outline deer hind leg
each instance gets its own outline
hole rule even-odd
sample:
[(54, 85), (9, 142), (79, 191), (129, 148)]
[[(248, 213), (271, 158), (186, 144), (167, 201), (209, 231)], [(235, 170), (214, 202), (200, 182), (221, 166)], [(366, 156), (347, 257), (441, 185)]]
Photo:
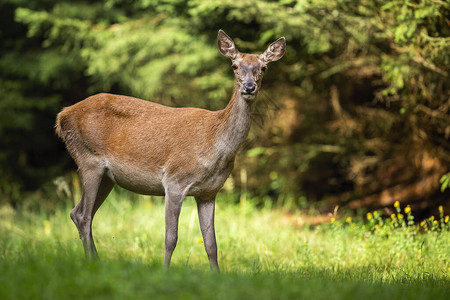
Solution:
[(83, 169), (80, 168), (80, 174), (82, 185), (82, 197), (80, 201), (70, 213), (71, 218), (75, 224), (79, 232), (80, 238), (82, 241), (86, 256), (89, 259), (99, 258), (97, 252), (94, 242), (92, 232), (92, 223), (94, 215), (114, 186), (114, 182), (105, 175), (105, 170), (104, 166), (91, 167)]
[(219, 271), (217, 256), (217, 246), (216, 242), (214, 222), (215, 202), (214, 198), (210, 200), (204, 201), (198, 198), (196, 198), (198, 210), (198, 214), (200, 226), (203, 238), (205, 248), (209, 261), (211, 269), (215, 271)]

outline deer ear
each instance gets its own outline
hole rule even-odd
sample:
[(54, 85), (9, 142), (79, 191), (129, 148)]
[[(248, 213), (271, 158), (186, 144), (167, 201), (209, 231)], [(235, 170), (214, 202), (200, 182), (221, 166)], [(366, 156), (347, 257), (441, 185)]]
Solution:
[(284, 37), (281, 37), (281, 38), (269, 45), (269, 46), (266, 51), (262, 54), (262, 58), (266, 63), (276, 61), (282, 58), (285, 52), (286, 46), (286, 42)]
[(233, 41), (223, 30), (219, 30), (218, 35), (218, 48), (221, 53), (222, 54), (227, 57), (231, 59), (233, 59), (237, 56), (238, 52)]

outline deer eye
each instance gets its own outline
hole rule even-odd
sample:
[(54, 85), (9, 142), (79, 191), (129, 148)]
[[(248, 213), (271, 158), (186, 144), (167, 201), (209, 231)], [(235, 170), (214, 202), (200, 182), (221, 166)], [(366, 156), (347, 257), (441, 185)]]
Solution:
[(235, 64), (232, 65), (233, 70), (237, 70), (238, 68), (239, 67)]
[(267, 68), (266, 66), (263, 66), (261, 69), (262, 72), (265, 72)]

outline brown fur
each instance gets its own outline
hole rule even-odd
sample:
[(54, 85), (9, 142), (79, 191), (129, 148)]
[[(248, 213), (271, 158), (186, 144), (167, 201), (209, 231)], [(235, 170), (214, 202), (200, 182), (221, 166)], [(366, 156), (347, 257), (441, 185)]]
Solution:
[[(57, 116), (56, 127), (56, 133), (62, 138), (75, 161), (79, 166), (83, 164), (82, 160), (87, 156), (101, 156), (113, 161), (119, 161), (125, 165), (135, 165), (140, 168), (142, 172), (159, 170), (158, 178), (162, 179), (162, 170), (166, 170), (167, 174), (175, 174), (181, 172), (187, 174), (193, 174), (199, 171), (198, 160), (211, 159), (215, 151), (215, 144), (219, 132), (223, 130), (231, 108), (219, 111), (211, 111), (195, 108), (173, 108), (131, 97), (103, 93), (92, 96), (72, 106), (66, 108)], [(147, 195), (154, 191), (145, 191)], [(156, 194), (162, 194), (160, 189)]]

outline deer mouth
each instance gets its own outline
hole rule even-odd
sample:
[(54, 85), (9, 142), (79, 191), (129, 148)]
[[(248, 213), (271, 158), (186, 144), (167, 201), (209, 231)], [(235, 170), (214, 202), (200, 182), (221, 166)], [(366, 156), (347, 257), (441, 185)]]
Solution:
[(244, 88), (239, 92), (241, 92), (241, 96), (246, 100), (250, 100), (254, 99), (257, 95), (258, 94), (258, 90), (259, 89), (255, 88), (251, 90), (248, 90)]
[(241, 93), (241, 97), (242, 95), (243, 99), (248, 100), (252, 100), (256, 98), (257, 94), (256, 92), (254, 93), (247, 93), (243, 92), (245, 93)]

